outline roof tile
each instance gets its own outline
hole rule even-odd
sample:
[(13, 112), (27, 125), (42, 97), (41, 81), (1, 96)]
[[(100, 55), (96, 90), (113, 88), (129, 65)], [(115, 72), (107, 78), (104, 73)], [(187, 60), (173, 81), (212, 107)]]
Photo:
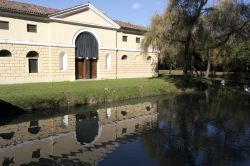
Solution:
[(147, 31), (149, 30), (145, 27), (138, 25), (132, 24), (130, 23), (117, 20), (114, 20), (118, 25), (125, 29), (130, 29), (143, 31)]
[(6, 0), (0, 0), (0, 9), (2, 9), (12, 11), (24, 13), (38, 15), (46, 15), (54, 13), (58, 11), (57, 9), (48, 8), (36, 5), (24, 3), (12, 1)]

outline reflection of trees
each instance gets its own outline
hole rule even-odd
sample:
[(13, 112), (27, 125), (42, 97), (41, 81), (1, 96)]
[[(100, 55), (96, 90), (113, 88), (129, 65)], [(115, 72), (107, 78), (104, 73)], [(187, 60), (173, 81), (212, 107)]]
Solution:
[(208, 96), (208, 101), (205, 94), (191, 94), (179, 95), (174, 99), (162, 101), (159, 105), (159, 110), (158, 125), (157, 129), (151, 132), (144, 133), (141, 139), (152, 157), (156, 159), (161, 165), (186, 165), (208, 165), (228, 165), (239, 164), (250, 156), (250, 125), (249, 121), (250, 113), (248, 110), (250, 106), (249, 98), (241, 94), (237, 94), (227, 91), (221, 91), (217, 93), (211, 92)]

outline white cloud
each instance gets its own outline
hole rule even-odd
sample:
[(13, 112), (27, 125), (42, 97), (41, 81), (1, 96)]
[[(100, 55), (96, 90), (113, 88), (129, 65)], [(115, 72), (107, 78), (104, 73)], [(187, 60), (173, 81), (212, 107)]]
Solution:
[(132, 5), (132, 9), (136, 10), (142, 8), (143, 6), (143, 5), (139, 3), (135, 3)]

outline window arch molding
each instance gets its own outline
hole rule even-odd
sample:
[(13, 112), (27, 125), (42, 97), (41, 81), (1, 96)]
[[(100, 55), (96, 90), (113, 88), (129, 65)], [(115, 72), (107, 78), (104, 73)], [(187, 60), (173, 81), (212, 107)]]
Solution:
[(106, 54), (105, 58), (105, 62), (106, 64), (105, 68), (109, 70), (112, 68), (112, 58), (110, 54)]
[(35, 51), (29, 51), (26, 56), (28, 58), (39, 58), (39, 53)]
[(59, 69), (63, 70), (67, 70), (68, 66), (68, 64), (67, 60), (68, 56), (66, 52), (61, 52), (59, 55)]
[(29, 73), (38, 73), (38, 63), (39, 53), (35, 51), (31, 51), (27, 53), (26, 57), (28, 60)]
[(150, 56), (148, 56), (147, 59), (147, 61), (152, 61), (152, 57)]
[(98, 34), (94, 31), (89, 29), (82, 29), (78, 31), (77, 31), (74, 36), (72, 42), (73, 45), (75, 45), (76, 40), (78, 36), (82, 33), (86, 32), (92, 34), (96, 39), (98, 43), (98, 47), (101, 48), (102, 46), (102, 41)]
[(127, 55), (123, 55), (121, 58), (121, 60), (128, 60), (128, 56)]
[(1, 49), (3, 50), (0, 50), (0, 57), (11, 57), (12, 55), (10, 51), (5, 49)]

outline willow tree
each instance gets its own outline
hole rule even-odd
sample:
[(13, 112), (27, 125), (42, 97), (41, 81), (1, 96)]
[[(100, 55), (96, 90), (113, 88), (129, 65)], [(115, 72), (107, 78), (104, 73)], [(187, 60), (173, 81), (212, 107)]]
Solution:
[(191, 60), (192, 62), (192, 54), (194, 50), (193, 40), (194, 36), (193, 32), (196, 28), (197, 25), (199, 25), (200, 19), (203, 13), (206, 4), (207, 4), (208, 0), (169, 0), (168, 6), (165, 11), (163, 15), (157, 15), (153, 17), (148, 33), (146, 33), (144, 40), (142, 44), (145, 51), (151, 46), (155, 49), (159, 50), (163, 56), (169, 51), (171, 52), (173, 56), (182, 55), (181, 57), (183, 61), (184, 66), (183, 71), (185, 77), (188, 77), (190, 75), (188, 71), (192, 70)]
[(249, 23), (249, 6), (238, 2), (237, 0), (219, 0), (212, 6), (207, 4), (209, 0), (169, 0), (168, 6), (162, 15), (155, 15), (152, 19), (149, 30), (145, 35), (142, 45), (146, 52), (150, 46), (151, 47), (160, 51), (162, 56), (169, 55), (169, 54), (175, 57), (181, 58), (183, 62), (183, 73), (186, 78), (191, 75), (194, 67), (192, 63), (195, 54), (199, 53), (206, 57), (208, 64), (207, 69), (207, 73), (209, 73), (211, 61), (211, 54), (222, 48), (234, 35), (240, 33)]
[(236, 0), (221, 0), (216, 3), (213, 7), (211, 11), (207, 13), (203, 17), (202, 29), (199, 30), (199, 34), (195, 40), (200, 49), (207, 53), (207, 69), (206, 76), (207, 78), (210, 70), (210, 64), (221, 64), (225, 66), (224, 64), (228, 63), (232, 58), (232, 54), (228, 53), (230, 46), (234, 45), (235, 49), (239, 43), (244, 42), (250, 37), (249, 31), (250, 15), (250, 9), (249, 5), (240, 2)]

